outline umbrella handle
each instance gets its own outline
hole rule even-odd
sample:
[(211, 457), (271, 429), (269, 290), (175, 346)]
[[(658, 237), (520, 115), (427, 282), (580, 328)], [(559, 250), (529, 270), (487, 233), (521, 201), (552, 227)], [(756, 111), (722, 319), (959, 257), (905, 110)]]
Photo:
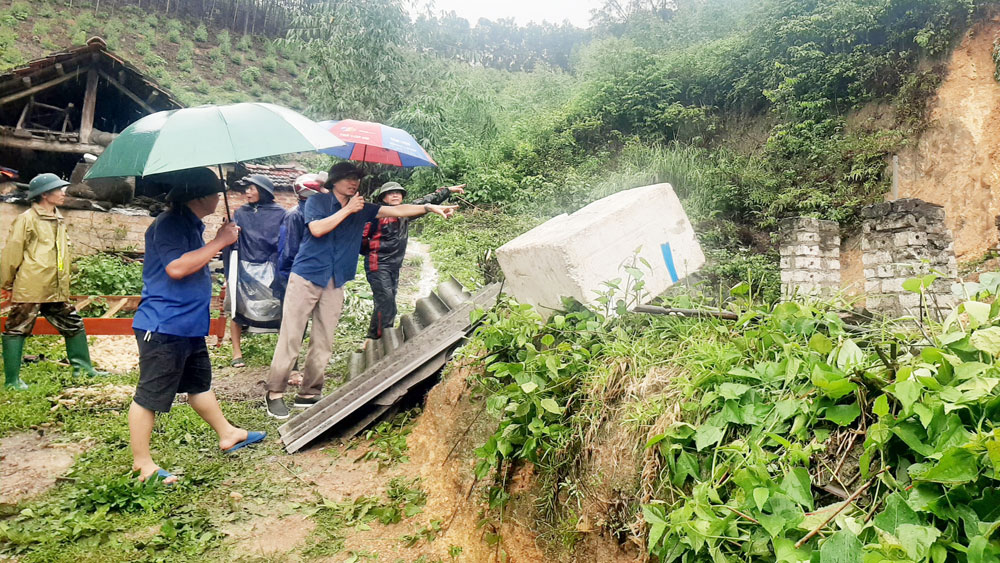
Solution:
[(235, 319), (237, 307), (238, 281), (238, 263), (239, 265), (238, 251), (234, 249), (230, 254), (230, 258), (229, 262), (230, 266), (229, 275), (227, 280), (227, 284), (230, 294), (230, 318)]
[(220, 182), (222, 189), (223, 197), (225, 206), (226, 216), (227, 221), (231, 221), (231, 217), (230, 210), (227, 193), (227, 188), (221, 164), (218, 165), (218, 167)]

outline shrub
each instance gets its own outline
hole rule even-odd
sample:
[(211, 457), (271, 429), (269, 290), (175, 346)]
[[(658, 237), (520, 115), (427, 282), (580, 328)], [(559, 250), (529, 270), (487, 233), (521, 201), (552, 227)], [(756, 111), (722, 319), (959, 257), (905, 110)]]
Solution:
[(241, 51), (249, 51), (252, 46), (252, 41), (250, 35), (244, 35), (237, 41), (236, 48)]
[(222, 86), (225, 90), (230, 91), (235, 91), (238, 89), (238, 85), (235, 79), (231, 78), (227, 78), (224, 82)]
[(159, 55), (153, 52), (149, 52), (144, 56), (143, 61), (145, 64), (151, 68), (158, 68), (163, 66), (166, 64), (166, 60)]
[(229, 55), (232, 49), (231, 46), (230, 35), (228, 30), (223, 30), (217, 35), (218, 43), (218, 47), (221, 52), (226, 55)]
[(150, 15), (145, 18), (144, 22), (149, 28), (156, 29), (159, 24), (159, 18), (155, 15)]
[(136, 41), (134, 48), (137, 54), (144, 56), (152, 51), (149, 43), (145, 41)]
[(193, 51), (186, 48), (182, 46), (177, 52), (176, 59), (178, 63), (187, 62), (191, 60), (193, 55)]
[(54, 18), (56, 15), (56, 11), (54, 7), (48, 4), (43, 4), (38, 11), (38, 16), (44, 18)]
[(282, 68), (293, 77), (298, 76), (299, 72), (299, 66), (294, 60), (288, 60), (283, 63)]
[(180, 20), (174, 19), (169, 19), (165, 27), (168, 31), (172, 31), (183, 32), (184, 28), (184, 24)]
[(263, 101), (262, 99), (264, 94), (263, 90), (259, 84), (253, 84), (250, 88), (249, 92), (252, 97), (258, 100)]
[(33, 26), (32, 30), (32, 34), (41, 38), (45, 37), (49, 32), (51, 28), (51, 23), (44, 21), (37, 21)]
[(194, 40), (201, 42), (206, 42), (208, 39), (208, 32), (206, 26), (203, 24), (199, 24), (195, 30), (193, 36)]
[(180, 72), (186, 73), (190, 73), (193, 71), (194, 67), (193, 61), (189, 59), (185, 59), (184, 61), (179, 61), (177, 67)]
[(219, 48), (212, 48), (208, 53), (209, 59), (213, 62), (222, 62), (223, 54)]
[(244, 84), (248, 85), (252, 85), (256, 83), (259, 79), (261, 75), (260, 70), (256, 66), (251, 66), (244, 69), (240, 74), (240, 78)]
[(276, 91), (282, 91), (288, 89), (287, 83), (284, 82), (278, 78), (274, 77), (268, 82), (268, 86), (271, 90)]
[(264, 43), (264, 52), (267, 57), (275, 57), (277, 53), (277, 48), (275, 45), (274, 41), (268, 41)]
[(212, 64), (212, 70), (215, 75), (220, 78), (226, 75), (227, 71), (226, 63), (222, 60), (218, 60)]
[(181, 35), (180, 30), (172, 29), (167, 32), (167, 40), (172, 43), (177, 44), (181, 43)]
[(73, 262), (73, 274), (71, 280), (71, 293), (85, 295), (137, 295), (141, 293), (142, 285), (142, 263), (128, 260), (113, 254), (95, 254), (79, 258)]
[(264, 70), (270, 73), (274, 73), (277, 69), (278, 64), (277, 60), (273, 57), (267, 57), (262, 61), (261, 65)]
[(26, 21), (32, 14), (32, 8), (30, 4), (23, 2), (16, 2), (11, 6), (10, 13), (13, 17), (20, 21)]
[(239, 52), (233, 51), (229, 53), (229, 57), (231, 62), (237, 65), (243, 65), (243, 56)]
[(172, 89), (175, 83), (174, 78), (164, 67), (159, 67), (154, 70), (158, 73), (156, 77), (159, 84), (164, 88), (168, 89)]
[(206, 80), (202, 79), (198, 79), (198, 81), (194, 83), (194, 89), (197, 93), (204, 94), (208, 94), (210, 91), (210, 85)]
[(16, 45), (17, 37), (13, 30), (5, 29), (0, 29), (0, 71), (23, 64), (26, 60), (24, 56)]
[(71, 42), (75, 45), (82, 45), (87, 42), (88, 37), (88, 33), (84, 30), (78, 30), (71, 35)]

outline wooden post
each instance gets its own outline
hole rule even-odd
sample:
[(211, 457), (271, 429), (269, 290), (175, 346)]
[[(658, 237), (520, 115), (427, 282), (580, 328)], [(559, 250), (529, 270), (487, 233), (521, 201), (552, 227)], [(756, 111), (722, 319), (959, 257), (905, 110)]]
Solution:
[(98, 72), (96, 67), (93, 62), (87, 73), (87, 83), (83, 102), (80, 129), (80, 143), (88, 143), (93, 127), (96, 105), (96, 100), (98, 81)]

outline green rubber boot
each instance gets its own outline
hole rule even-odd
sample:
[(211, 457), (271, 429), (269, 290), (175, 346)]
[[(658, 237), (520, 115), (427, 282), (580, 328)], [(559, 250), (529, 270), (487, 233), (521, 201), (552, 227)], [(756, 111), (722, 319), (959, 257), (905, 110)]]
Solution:
[(24, 345), (26, 338), (25, 336), (16, 336), (2, 335), (2, 354), (4, 365), (5, 382), (3, 386), (17, 390), (24, 390), (28, 388), (26, 384), (21, 380), (19, 376)]
[(71, 337), (66, 337), (66, 345), (67, 357), (72, 368), (74, 376), (80, 373), (91, 377), (108, 375), (107, 373), (96, 371), (93, 367), (90, 357), (86, 333), (83, 331)]

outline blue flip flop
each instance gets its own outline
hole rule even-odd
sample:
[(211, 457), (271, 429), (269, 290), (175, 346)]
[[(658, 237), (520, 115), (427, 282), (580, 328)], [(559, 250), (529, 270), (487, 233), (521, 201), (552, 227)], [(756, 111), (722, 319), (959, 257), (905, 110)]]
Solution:
[(262, 441), (263, 441), (266, 436), (266, 432), (248, 431), (248, 435), (245, 440), (236, 444), (230, 448), (222, 451), (228, 453), (233, 452), (240, 449)]
[(146, 478), (142, 483), (158, 482), (168, 487), (176, 485), (178, 481), (167, 483), (163, 482), (167, 479), (175, 476), (168, 471), (161, 468)]

